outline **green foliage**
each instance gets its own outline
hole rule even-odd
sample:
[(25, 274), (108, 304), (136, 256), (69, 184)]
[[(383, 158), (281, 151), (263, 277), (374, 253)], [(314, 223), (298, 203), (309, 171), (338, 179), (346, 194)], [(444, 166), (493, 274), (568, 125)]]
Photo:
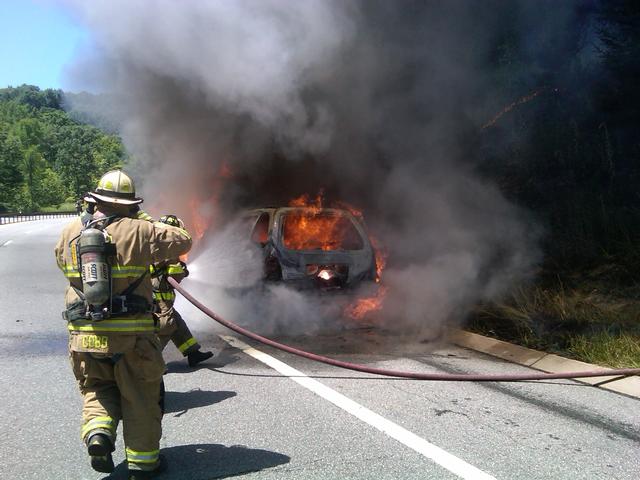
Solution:
[(0, 204), (6, 204), (11, 205), (21, 187), (23, 181), (23, 177), (20, 164), (22, 158), (21, 143), (15, 136), (9, 135), (3, 126), (0, 126)]
[(64, 202), (59, 204), (47, 207), (42, 207), (41, 212), (50, 212), (52, 213), (57, 212), (66, 212), (75, 211), (75, 202)]
[(45, 162), (36, 145), (31, 144), (24, 151), (21, 165), (23, 177), (25, 181), (23, 185), (23, 194), (22, 201), (27, 211), (33, 211), (38, 209), (40, 200), (36, 193), (39, 186), (42, 172), (45, 167)]
[(591, 335), (586, 335), (582, 334), (572, 337), (567, 350), (573, 356), (587, 362), (617, 368), (640, 368), (640, 335), (603, 330)]
[(120, 140), (116, 135), (107, 135), (95, 127), (78, 122), (62, 110), (63, 94), (60, 90), (41, 90), (37, 87), (24, 85), (16, 88), (0, 89), (0, 202), (9, 210), (29, 211), (58, 205), (68, 198), (75, 199), (94, 187), (100, 175), (109, 169), (122, 165), (128, 157)]
[(36, 191), (36, 198), (38, 198), (42, 205), (51, 206), (62, 204), (66, 198), (66, 190), (62, 179), (60, 175), (50, 168), (45, 168), (42, 172)]
[(62, 107), (63, 91), (50, 89), (42, 91), (37, 86), (27, 85), (23, 85), (16, 88), (8, 88), (0, 90), (0, 102), (13, 101), (18, 104), (25, 105), (38, 109), (46, 108), (61, 109)]
[(607, 282), (600, 283), (578, 282), (576, 286), (568, 287), (558, 280), (524, 288), (519, 288), (501, 300), (480, 306), (469, 320), (467, 327), (472, 330), (531, 348), (554, 352), (588, 362), (616, 367), (640, 367), (640, 326), (637, 321), (640, 316), (640, 307), (636, 300), (638, 294), (637, 287), (633, 287), (628, 291), (611, 289), (611, 284)]

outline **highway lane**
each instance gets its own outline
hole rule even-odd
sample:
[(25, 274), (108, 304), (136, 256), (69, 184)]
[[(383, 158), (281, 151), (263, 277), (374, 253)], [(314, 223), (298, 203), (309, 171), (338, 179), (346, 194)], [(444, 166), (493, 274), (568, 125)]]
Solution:
[[(236, 476), (249, 479), (454, 479), (462, 477), (374, 426), (222, 340), (217, 333), (230, 334), (200, 320), (199, 340), (219, 350), (215, 363), (192, 372), (172, 345), (167, 348), (167, 408), (162, 446), (172, 466), (163, 479), (209, 479)], [(379, 378), (322, 365), (243, 340), (301, 373), (294, 380), (307, 376), (400, 429), (416, 436), (409, 439), (438, 447), (456, 459), (497, 479), (637, 479), (639, 471), (640, 424), (637, 400), (568, 381), (510, 384), (433, 382)], [(0, 478), (43, 479), (77, 479), (124, 478), (122, 443), (119, 437), (116, 474), (106, 477), (91, 471), (79, 437), (80, 400), (67, 359), (65, 326), (60, 316), (65, 279), (56, 268), (52, 250), (64, 220), (58, 219), (0, 226), (0, 392), (0, 428), (5, 434), (0, 450)], [(397, 369), (455, 372), (515, 372), (527, 369), (463, 349), (444, 346), (428, 354), (423, 343), (410, 343), (358, 332), (344, 332), (337, 336), (285, 339), (297, 345), (344, 360)]]

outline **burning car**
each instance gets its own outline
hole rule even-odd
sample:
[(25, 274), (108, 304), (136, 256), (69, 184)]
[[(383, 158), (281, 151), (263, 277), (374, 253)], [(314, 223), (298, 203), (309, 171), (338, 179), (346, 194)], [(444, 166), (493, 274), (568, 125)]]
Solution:
[(251, 241), (261, 246), (264, 256), (264, 279), (270, 281), (279, 281), (294, 285), (299, 288), (313, 288), (323, 290), (340, 290), (352, 288), (364, 281), (377, 281), (376, 254), (368, 236), (361, 218), (344, 209), (303, 206), (288, 207), (255, 209), (247, 212), (245, 219), (248, 225)]

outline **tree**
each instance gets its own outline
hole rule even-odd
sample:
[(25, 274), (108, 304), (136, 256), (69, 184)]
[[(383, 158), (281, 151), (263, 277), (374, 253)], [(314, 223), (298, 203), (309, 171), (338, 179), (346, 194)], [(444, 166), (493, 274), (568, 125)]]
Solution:
[(20, 138), (22, 144), (37, 147), (39, 151), (43, 138), (43, 127), (41, 123), (37, 118), (30, 117), (28, 118), (24, 118), (18, 121), (14, 128), (14, 130)]
[(93, 187), (97, 179), (106, 170), (123, 164), (127, 156), (120, 139), (114, 135), (107, 135), (99, 129), (72, 119), (62, 108), (62, 92), (58, 90), (42, 90), (33, 86), (24, 85), (17, 88), (0, 89), (0, 202), (13, 209), (29, 210), (43, 206), (57, 205), (69, 196), (77, 197)]
[[(637, 86), (640, 73), (640, 2), (629, 0), (610, 0), (601, 4), (599, 15), (600, 22), (599, 37), (602, 47), (602, 58), (605, 69), (605, 78), (598, 93), (599, 106), (603, 113), (602, 118), (611, 137), (612, 147), (614, 151), (614, 160), (621, 176), (633, 176), (636, 185), (640, 175), (638, 164), (640, 153), (640, 138), (638, 134), (638, 122), (640, 118), (640, 91)], [(634, 192), (628, 192), (630, 196), (637, 197), (634, 185)]]
[(7, 205), (10, 208), (15, 206), (17, 195), (23, 180), (23, 176), (19, 166), (22, 156), (20, 141), (16, 137), (7, 135), (5, 128), (0, 128), (0, 203)]
[(63, 91), (59, 90), (48, 89), (41, 91), (39, 87), (25, 84), (19, 87), (2, 89), (0, 91), (0, 101), (7, 100), (22, 104), (31, 106), (35, 109), (49, 108), (58, 109), (62, 108)]
[(40, 173), (35, 192), (40, 203), (47, 206), (55, 206), (61, 204), (68, 197), (68, 193), (60, 176), (50, 168), (46, 168)]
[(43, 158), (35, 145), (31, 145), (23, 152), (22, 173), (25, 181), (23, 187), (24, 197), (23, 201), (25, 204), (21, 206), (28, 210), (34, 210), (40, 205), (45, 204), (41, 200), (38, 195), (40, 188), (40, 183), (45, 163)]
[(94, 132), (89, 129), (70, 126), (61, 130), (64, 134), (63, 138), (59, 144), (57, 157), (55, 163), (56, 169), (65, 180), (67, 188), (71, 195), (78, 197), (93, 187), (94, 172), (98, 171), (93, 154), (93, 143), (95, 140)]

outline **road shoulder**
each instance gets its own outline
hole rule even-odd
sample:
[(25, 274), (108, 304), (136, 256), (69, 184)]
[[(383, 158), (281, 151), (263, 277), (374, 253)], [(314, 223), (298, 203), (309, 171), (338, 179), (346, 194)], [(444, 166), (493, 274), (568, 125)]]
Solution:
[[(454, 330), (450, 336), (450, 341), (456, 345), (506, 360), (514, 363), (550, 373), (555, 373), (600, 370), (606, 370), (605, 367), (562, 357), (558, 355), (538, 351), (463, 330)], [(640, 378), (636, 376), (630, 377), (615, 377), (595, 377), (576, 379), (577, 381), (636, 398), (640, 398)]]

